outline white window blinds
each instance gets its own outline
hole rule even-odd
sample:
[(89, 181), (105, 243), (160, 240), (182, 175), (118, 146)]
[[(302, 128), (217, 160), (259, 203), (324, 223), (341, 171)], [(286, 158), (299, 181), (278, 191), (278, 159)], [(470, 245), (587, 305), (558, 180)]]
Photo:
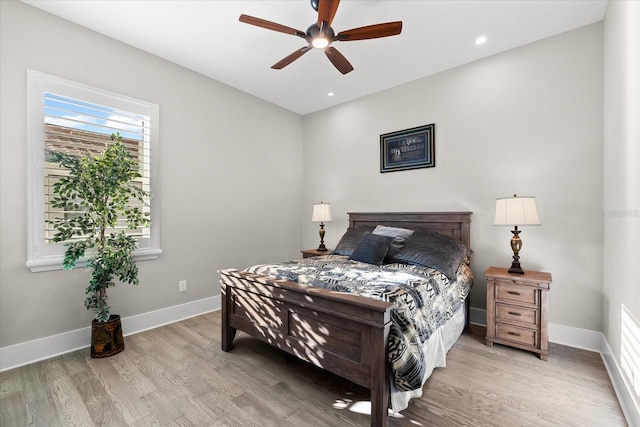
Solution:
[[(91, 156), (102, 153), (111, 142), (111, 134), (117, 132), (122, 135), (124, 145), (137, 163), (138, 171), (141, 176), (136, 183), (144, 191), (151, 192), (150, 155), (150, 142), (149, 117), (127, 111), (120, 110), (50, 93), (44, 93), (44, 138), (45, 154), (44, 177), (45, 207), (45, 242), (50, 243), (54, 233), (47, 221), (76, 214), (77, 206), (69, 205), (63, 209), (53, 207), (50, 202), (53, 195), (53, 186), (61, 176), (66, 175), (67, 171), (56, 163), (52, 162), (50, 152), (60, 152), (73, 156)], [(150, 228), (141, 228), (134, 230), (128, 229), (125, 218), (118, 220), (118, 228), (138, 238), (145, 239), (150, 238)], [(151, 199), (147, 199), (143, 205), (139, 206), (144, 212), (150, 212)]]

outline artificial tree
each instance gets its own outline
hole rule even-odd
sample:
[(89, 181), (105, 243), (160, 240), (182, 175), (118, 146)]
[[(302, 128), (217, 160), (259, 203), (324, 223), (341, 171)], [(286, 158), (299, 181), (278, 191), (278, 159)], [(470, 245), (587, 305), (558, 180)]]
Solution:
[(72, 214), (47, 221), (56, 229), (52, 241), (65, 243), (66, 247), (62, 268), (71, 270), (84, 260), (92, 274), (86, 290), (85, 308), (94, 311), (95, 322), (107, 322), (110, 318), (110, 307), (107, 303), (107, 289), (116, 285), (118, 281), (135, 285), (139, 285), (138, 268), (133, 259), (133, 252), (137, 247), (136, 240), (122, 229), (115, 228), (119, 220), (127, 223), (129, 229), (150, 226), (149, 212), (144, 212), (141, 206), (146, 206), (151, 194), (141, 188), (134, 180), (140, 176), (137, 163), (124, 145), (120, 133), (110, 135), (112, 140), (98, 156), (89, 154), (79, 157), (60, 152), (49, 151), (53, 161), (69, 171), (67, 176), (60, 178), (53, 186), (52, 206)]

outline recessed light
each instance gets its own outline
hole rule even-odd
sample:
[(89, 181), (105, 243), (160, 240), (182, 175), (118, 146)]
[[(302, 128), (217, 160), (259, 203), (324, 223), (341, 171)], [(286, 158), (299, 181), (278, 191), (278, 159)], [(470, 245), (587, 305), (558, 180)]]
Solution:
[(482, 45), (486, 43), (487, 39), (487, 37), (482, 35), (483, 36), (478, 36), (475, 41), (476, 45)]
[(327, 96), (328, 95), (330, 97), (334, 96), (334, 92), (328, 92)]

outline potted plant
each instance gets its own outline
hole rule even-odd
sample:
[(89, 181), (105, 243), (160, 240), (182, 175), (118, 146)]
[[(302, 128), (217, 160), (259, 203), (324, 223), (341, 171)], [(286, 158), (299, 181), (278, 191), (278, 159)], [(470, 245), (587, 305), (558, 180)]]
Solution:
[(86, 291), (85, 308), (94, 311), (95, 317), (92, 322), (91, 357), (105, 357), (119, 353), (124, 347), (119, 315), (112, 315), (107, 300), (107, 289), (116, 285), (118, 281), (135, 285), (139, 284), (138, 269), (133, 259), (133, 252), (137, 246), (136, 240), (122, 228), (116, 228), (118, 221), (126, 223), (129, 229), (150, 226), (149, 213), (142, 210), (151, 194), (141, 188), (134, 180), (140, 176), (137, 163), (124, 145), (120, 133), (110, 135), (112, 142), (98, 155), (73, 156), (65, 153), (49, 151), (53, 161), (67, 169), (69, 174), (59, 179), (53, 186), (52, 206), (68, 213), (63, 216), (48, 221), (55, 230), (52, 242), (64, 242), (66, 247), (62, 268), (71, 270), (81, 262), (92, 272)]

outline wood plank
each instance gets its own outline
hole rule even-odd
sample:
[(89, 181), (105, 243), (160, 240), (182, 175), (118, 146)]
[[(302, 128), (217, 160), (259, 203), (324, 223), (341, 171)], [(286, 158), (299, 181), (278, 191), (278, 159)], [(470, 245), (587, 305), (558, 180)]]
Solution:
[(28, 425), (28, 420), (27, 405), (22, 390), (22, 386), (17, 375), (6, 375), (0, 383), (0, 426), (15, 426)]
[[(137, 393), (130, 387), (128, 382), (122, 377), (108, 359), (94, 359), (88, 364), (93, 374), (93, 379), (96, 379), (104, 391), (104, 397), (111, 401), (119, 413), (127, 423), (132, 423), (139, 419), (144, 417), (150, 413), (149, 409), (138, 397)], [(95, 391), (97, 387), (93, 387), (90, 391)], [(116, 354), (113, 358), (118, 358)]]
[(134, 362), (133, 356), (136, 355), (131, 350), (119, 353), (118, 357), (112, 357), (108, 359), (114, 368), (138, 397), (140, 397), (156, 390), (155, 386), (139, 369)]
[(39, 362), (24, 367), (15, 371), (19, 373), (23, 386), (25, 400), (27, 403), (26, 409), (28, 414), (29, 421), (28, 425), (40, 426), (45, 424), (49, 427), (63, 426), (62, 422), (58, 417), (58, 413), (51, 393), (49, 387), (42, 386), (47, 383), (44, 368), (44, 362)]
[(274, 405), (272, 399), (273, 395), (266, 394), (259, 397), (255, 394), (251, 392), (246, 392), (241, 395), (233, 399), (233, 403), (244, 413), (253, 419), (261, 419), (261, 425), (266, 426), (281, 427), (298, 427), (290, 423), (286, 419), (291, 413), (285, 407)]
[(81, 394), (65, 367), (62, 358), (55, 358), (44, 362), (43, 368), (45, 373), (46, 383), (42, 386), (47, 386), (52, 394), (52, 399), (57, 409), (59, 417), (63, 424), (68, 425), (80, 425), (89, 427), (95, 425), (88, 411)]
[[(122, 413), (120, 399), (114, 401), (109, 393), (107, 393), (102, 383), (93, 376), (88, 376), (78, 381), (74, 381), (77, 386), (84, 403), (93, 421), (97, 425), (104, 426), (123, 427), (127, 426), (136, 419), (131, 418), (127, 421)], [(132, 404), (136, 402), (141, 403), (137, 397)], [(126, 394), (128, 390), (122, 390)]]

